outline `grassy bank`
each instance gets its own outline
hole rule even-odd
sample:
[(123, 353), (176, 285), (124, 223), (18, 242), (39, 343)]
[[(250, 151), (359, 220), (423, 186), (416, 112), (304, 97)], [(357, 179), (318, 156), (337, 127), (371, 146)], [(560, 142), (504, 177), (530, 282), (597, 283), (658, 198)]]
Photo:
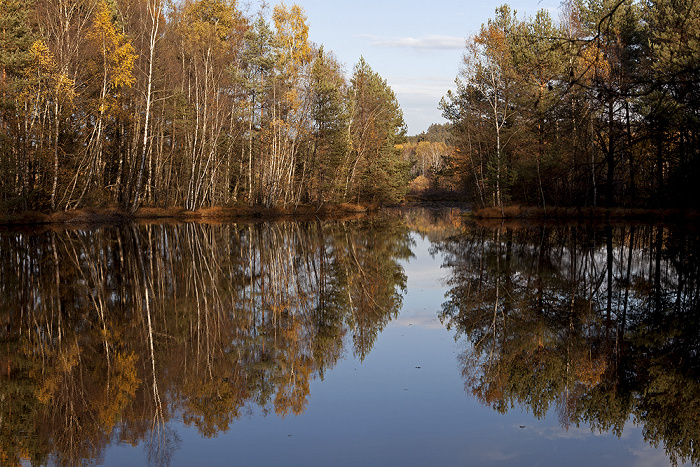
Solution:
[(240, 205), (229, 207), (214, 207), (191, 211), (177, 207), (163, 208), (145, 207), (141, 208), (132, 215), (116, 207), (80, 209), (50, 213), (31, 211), (15, 214), (0, 214), (0, 225), (15, 226), (61, 224), (70, 225), (95, 224), (117, 224), (134, 221), (221, 222), (227, 222), (241, 220), (293, 218), (298, 219), (308, 219), (321, 217), (338, 218), (358, 217), (375, 211), (379, 208), (375, 205), (368, 206), (347, 203), (326, 205), (320, 207), (304, 205), (286, 208), (267, 208), (259, 206)]
[(514, 219), (525, 220), (529, 219), (580, 220), (608, 221), (612, 220), (629, 221), (667, 221), (671, 222), (686, 221), (700, 221), (700, 212), (692, 209), (653, 209), (631, 208), (577, 207), (552, 207), (548, 208), (536, 207), (507, 206), (502, 209), (495, 207), (480, 208), (468, 214), (472, 217), (478, 219)]
[[(213, 207), (192, 211), (177, 207), (162, 208), (148, 207), (140, 208), (135, 214), (130, 214), (116, 207), (89, 208), (49, 213), (30, 211), (14, 214), (0, 213), (0, 226), (64, 225), (117, 224), (135, 221), (150, 222), (202, 222), (213, 223), (252, 220), (271, 220), (289, 218), (297, 220), (305, 220), (317, 218), (348, 219), (366, 215), (379, 209), (379, 205), (364, 205), (343, 203), (319, 206), (302, 205), (285, 208), (267, 208), (260, 206), (239, 205), (227, 207)], [(545, 209), (538, 207), (508, 206), (503, 208), (489, 207), (470, 211), (467, 216), (483, 222), (556, 220), (561, 221), (618, 221), (669, 222), (700, 221), (700, 211), (688, 209), (590, 208), (553, 207)], [(404, 206), (452, 206), (456, 201), (452, 198), (438, 197), (427, 199), (423, 197), (408, 198)]]

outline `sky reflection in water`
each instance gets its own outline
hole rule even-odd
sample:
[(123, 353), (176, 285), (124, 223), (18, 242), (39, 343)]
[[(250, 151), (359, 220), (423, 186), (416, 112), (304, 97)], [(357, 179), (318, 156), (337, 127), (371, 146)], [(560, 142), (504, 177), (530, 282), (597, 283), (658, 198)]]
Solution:
[[(458, 367), (458, 356), (467, 344), (463, 338), (455, 342), (454, 332), (446, 330), (437, 317), (445, 295), (444, 279), (447, 274), (440, 255), (430, 256), (430, 240), (413, 233), (413, 258), (402, 263), (408, 278), (408, 288), (401, 313), (380, 335), (368, 356), (361, 362), (350, 353), (321, 379), (311, 381), (309, 404), (302, 415), (283, 418), (272, 415), (263, 416), (257, 409), (235, 422), (228, 431), (210, 439), (201, 437), (197, 430), (178, 422), (169, 424), (180, 439), (180, 446), (173, 454), (171, 466), (197, 465), (205, 457), (207, 465), (327, 465), (346, 466), (369, 465), (563, 465), (574, 466), (607, 465), (650, 467), (671, 465), (662, 449), (655, 449), (644, 442), (640, 428), (628, 423), (621, 439), (609, 433), (592, 433), (588, 426), (561, 428), (554, 409), (542, 421), (518, 407), (502, 415), (481, 404), (466, 392)], [(135, 466), (147, 462), (142, 450), (116, 446), (105, 456), (105, 465), (122, 465), (130, 458)]]
[[(626, 345), (643, 347), (658, 363), (687, 351), (683, 346), (668, 352), (639, 338), (639, 327), (651, 321), (640, 309), (653, 274), (641, 258), (654, 255), (644, 239), (639, 249), (624, 248), (644, 235), (625, 230), (606, 245), (609, 258), (614, 258), (617, 277), (634, 270), (637, 276), (623, 330), (581, 316), (583, 334), (561, 331), (558, 322), (564, 314), (556, 302), (573, 282), (557, 269), (572, 258), (566, 246), (541, 255), (524, 242), (505, 253), (493, 248), (495, 232), (482, 230), (438, 246), (414, 231), (410, 233), (411, 255), (407, 260), (406, 230), (400, 223), (368, 228), (361, 222), (345, 224), (284, 224), (248, 226), (157, 226), (85, 233), (45, 234), (43, 239), (13, 234), (1, 238), (0, 252), (25, 251), (30, 258), (26, 281), (18, 272), (20, 296), (37, 296), (34, 302), (16, 303), (14, 284), (3, 287), (6, 312), (4, 338), (9, 343), (0, 363), (7, 364), (7, 395), (30, 394), (26, 405), (1, 406), (3, 414), (17, 417), (17, 406), (35, 418), (33, 422), (37, 453), (58, 446), (66, 460), (74, 453), (61, 425), (62, 403), (74, 401), (68, 387), (86, 404), (76, 412), (100, 465), (337, 465), (580, 465), (665, 466), (671, 464), (663, 449), (650, 447), (641, 429), (627, 420), (620, 438), (611, 433), (592, 432), (586, 422), (563, 429), (553, 397), (545, 416), (538, 419), (517, 403), (502, 414), (480, 402), (462, 373), (465, 359), (489, 352), (474, 353), (472, 344), (490, 322), (488, 305), (496, 272), (510, 256), (516, 282), (528, 280), (531, 270), (554, 279), (544, 292), (553, 294), (551, 319), (527, 306), (537, 282), (502, 286), (513, 294), (508, 320), (523, 323), (523, 328), (500, 329), (497, 352), (511, 379), (490, 381), (481, 386), (482, 395), (510, 401), (522, 396), (514, 379), (524, 370), (512, 360), (542, 328), (546, 347), (555, 355), (565, 346), (599, 352), (610, 329), (623, 333)], [(348, 303), (338, 305), (327, 315), (317, 314), (313, 297), (288, 313), (274, 303), (265, 304), (261, 284), (283, 283), (290, 276), (304, 282), (290, 285), (297, 299), (325, 287), (330, 296), (348, 298), (365, 309), (348, 314)], [(300, 371), (311, 368), (307, 393), (299, 406), (281, 404), (290, 414), (280, 418), (274, 392), (283, 389), (290, 367)], [(95, 422), (110, 421), (100, 401), (131, 368), (138, 373), (138, 389), (128, 398), (113, 407), (119, 417), (112, 431)], [(54, 373), (39, 361), (32, 366), (14, 358), (9, 342), (19, 342), (30, 356), (46, 346), (46, 358), (66, 367)], [(151, 358), (166, 407), (165, 424), (156, 432), (150, 431), (153, 411)], [(601, 278), (590, 281), (605, 290), (605, 242), (594, 228), (593, 269)], [(229, 390), (220, 406), (243, 404), (239, 417), (217, 419), (217, 395)], [(399, 315), (377, 313), (377, 302), (386, 310), (399, 303), (394, 290), (403, 284), (402, 268), (406, 287)], [(28, 339), (22, 329), (32, 312), (45, 333)], [(155, 332), (155, 356), (150, 355), (144, 313), (153, 314)], [(56, 311), (62, 312), (69, 345), (54, 339)], [(53, 306), (54, 272), (67, 292), (58, 309)], [(105, 346), (112, 346), (110, 367), (105, 371), (100, 318), (105, 315)], [(618, 279), (608, 283), (615, 287), (615, 317), (620, 315), (624, 289)], [(640, 372), (634, 352), (621, 350), (621, 362)], [(472, 276), (485, 288), (475, 301), (467, 284)], [(119, 441), (121, 423), (128, 425), (136, 445)], [(337, 344), (320, 339), (343, 334), (342, 356), (336, 361)], [(267, 380), (272, 390), (263, 409), (256, 403)], [(334, 278), (324, 283), (316, 268), (333, 269)], [(143, 306), (143, 287), (153, 287), (149, 309)], [(293, 351), (297, 334), (315, 339)], [(645, 388), (643, 379), (631, 381), (630, 395)], [(4, 270), (10, 271), (17, 256), (7, 255)], [(104, 371), (111, 375), (112, 386), (101, 387)], [(124, 369), (116, 371), (117, 351), (122, 352)], [(202, 436), (197, 420), (210, 429), (210, 437)], [(666, 296), (656, 295), (659, 307), (672, 295), (670, 287)], [(6, 439), (24, 441), (22, 433), (10, 433)], [(315, 345), (321, 341), (323, 361), (319, 363)], [(281, 363), (267, 361), (267, 354), (287, 359)], [(581, 364), (580, 355), (572, 351), (571, 365)], [(253, 310), (232, 308), (257, 301)], [(543, 365), (557, 365), (560, 359), (547, 357)], [(143, 262), (133, 252), (149, 250)], [(673, 258), (674, 242), (668, 241), (667, 254)], [(575, 379), (572, 386), (599, 379)], [(671, 271), (663, 279), (672, 282), (678, 277)], [(351, 269), (353, 264), (366, 268), (361, 274)], [(211, 324), (217, 331), (208, 334), (202, 330)], [(103, 301), (106, 314), (94, 309)], [(335, 312), (344, 318), (339, 330)], [(670, 238), (657, 231), (658, 242)], [(586, 385), (583, 396), (596, 393)], [(294, 251), (292, 263), (283, 254)], [(128, 355), (137, 355), (130, 368)], [(32, 287), (48, 285), (47, 292)], [(658, 425), (659, 415), (648, 416)], [(695, 296), (687, 290), (677, 296)], [(366, 291), (376, 294), (368, 302)], [(457, 328), (469, 337), (458, 337)]]

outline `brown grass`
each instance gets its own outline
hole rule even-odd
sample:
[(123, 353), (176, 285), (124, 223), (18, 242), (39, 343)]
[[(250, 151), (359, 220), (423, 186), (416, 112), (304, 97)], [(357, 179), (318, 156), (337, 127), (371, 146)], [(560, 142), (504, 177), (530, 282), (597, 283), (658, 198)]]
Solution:
[(363, 205), (348, 203), (324, 205), (320, 207), (311, 205), (291, 206), (287, 208), (267, 208), (242, 204), (226, 207), (211, 207), (189, 212), (181, 207), (158, 208), (154, 207), (142, 207), (132, 216), (115, 206), (100, 208), (89, 208), (49, 213), (30, 211), (15, 214), (5, 213), (0, 215), (0, 225), (13, 226), (61, 225), (68, 226), (78, 226), (94, 224), (114, 224), (133, 220), (150, 223), (155, 222), (165, 223), (172, 222), (205, 222), (209, 223), (228, 222), (239, 220), (257, 220), (287, 218), (306, 219), (321, 217), (340, 218), (355, 218), (377, 210), (378, 205)]
[(350, 213), (361, 213), (366, 212), (373, 207), (363, 206), (358, 204), (346, 203), (341, 203), (334, 207), (327, 207), (327, 210), (335, 210)]
[(54, 223), (77, 224), (92, 224), (115, 223), (121, 223), (128, 220), (129, 216), (118, 208), (106, 208), (94, 209), (89, 208), (67, 211), (61, 211), (53, 213), (48, 216), (49, 222)]
[(9, 225), (35, 225), (58, 224), (90, 224), (113, 223), (120, 223), (128, 220), (129, 216), (119, 209), (113, 208), (102, 208), (98, 209), (82, 209), (66, 211), (59, 211), (51, 213), (45, 213), (33, 211), (29, 211), (17, 214), (4, 215), (0, 215), (0, 224)]
[(476, 210), (469, 215), (477, 219), (540, 219), (579, 220), (589, 219), (596, 220), (627, 220), (650, 221), (677, 221), (700, 220), (700, 213), (694, 210), (680, 209), (617, 208), (569, 207), (551, 207), (546, 209), (539, 207), (523, 207), (517, 206), (505, 206), (502, 213), (499, 207), (489, 207)]
[(140, 207), (132, 217), (139, 219), (147, 219), (170, 218), (175, 218), (185, 212), (184, 208), (178, 207), (155, 208), (153, 207)]
[(515, 218), (521, 217), (523, 215), (523, 211), (521, 207), (516, 205), (517, 206), (504, 206), (502, 211), (500, 207), (488, 207), (477, 210), (472, 215), (477, 218), (492, 219)]
[(5, 214), (0, 217), (0, 223), (4, 224), (17, 225), (42, 224), (51, 223), (48, 215), (40, 212), (32, 211), (28, 211), (17, 214)]

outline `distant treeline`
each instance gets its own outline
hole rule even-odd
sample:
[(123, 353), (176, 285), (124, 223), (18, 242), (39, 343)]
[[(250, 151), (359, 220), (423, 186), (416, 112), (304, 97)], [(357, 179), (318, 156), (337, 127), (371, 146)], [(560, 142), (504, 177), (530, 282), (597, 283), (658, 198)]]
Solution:
[(448, 93), (441, 103), (445, 117), (451, 122), (456, 152), (449, 166), (480, 204), (498, 206), (508, 203), (536, 205), (608, 206), (697, 207), (700, 199), (700, 55), (700, 4), (691, 0), (569, 0), (563, 3), (561, 20), (555, 22), (544, 9), (532, 17), (520, 17), (506, 5), (496, 9), (496, 15), (468, 40), (455, 92)]
[(131, 212), (144, 204), (152, 206), (182, 206), (188, 209), (239, 203), (274, 206), (347, 201), (392, 202), (404, 196), (409, 169), (394, 146), (405, 133), (402, 112), (390, 87), (362, 58), (353, 68), (350, 80), (333, 54), (308, 41), (307, 17), (301, 7), (280, 5), (254, 13), (244, 12), (234, 0), (188, 0), (172, 3), (158, 0), (5, 0), (0, 3), (0, 204), (4, 211), (73, 209), (88, 206), (116, 205)]

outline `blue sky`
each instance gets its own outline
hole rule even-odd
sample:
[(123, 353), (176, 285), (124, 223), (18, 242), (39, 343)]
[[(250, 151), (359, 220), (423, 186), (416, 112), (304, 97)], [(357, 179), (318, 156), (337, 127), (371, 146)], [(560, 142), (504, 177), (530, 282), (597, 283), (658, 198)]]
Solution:
[[(444, 123), (437, 108), (440, 98), (454, 85), (466, 39), (478, 31), (482, 23), (493, 17), (495, 9), (506, 1), (488, 0), (471, 2), (450, 0), (406, 0), (402, 1), (356, 0), (284, 0), (286, 5), (299, 4), (306, 12), (310, 29), (310, 40), (333, 51), (349, 73), (362, 55), (369, 65), (385, 79), (394, 91), (402, 107), (409, 135), (421, 133), (432, 123)], [(530, 16), (542, 8), (549, 9), (553, 17), (558, 18), (559, 0), (515, 0), (507, 3), (518, 12), (518, 16)], [(270, 0), (272, 5), (279, 2)]]

